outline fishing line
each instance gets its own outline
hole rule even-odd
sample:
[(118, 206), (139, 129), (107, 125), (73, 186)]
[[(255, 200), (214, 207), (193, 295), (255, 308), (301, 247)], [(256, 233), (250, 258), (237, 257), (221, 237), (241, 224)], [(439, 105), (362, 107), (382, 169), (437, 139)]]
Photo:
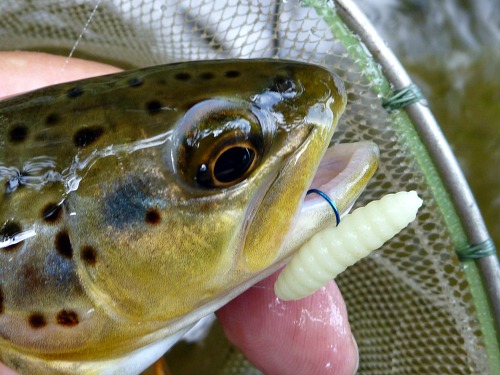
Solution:
[(101, 3), (101, 0), (98, 0), (95, 5), (88, 19), (79, 35), (72, 48), (61, 70), (60, 77), (64, 72), (66, 67), (69, 63), (69, 61), (72, 57), (78, 45), (82, 39), (85, 32), (88, 28)]

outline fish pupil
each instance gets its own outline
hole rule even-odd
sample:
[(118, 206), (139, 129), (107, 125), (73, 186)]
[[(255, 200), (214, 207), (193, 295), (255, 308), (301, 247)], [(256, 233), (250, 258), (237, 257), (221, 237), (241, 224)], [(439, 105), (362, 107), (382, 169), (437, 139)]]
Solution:
[(232, 147), (220, 154), (214, 166), (214, 176), (217, 181), (224, 183), (229, 183), (240, 179), (247, 171), (252, 164), (255, 154), (253, 150), (243, 147)]

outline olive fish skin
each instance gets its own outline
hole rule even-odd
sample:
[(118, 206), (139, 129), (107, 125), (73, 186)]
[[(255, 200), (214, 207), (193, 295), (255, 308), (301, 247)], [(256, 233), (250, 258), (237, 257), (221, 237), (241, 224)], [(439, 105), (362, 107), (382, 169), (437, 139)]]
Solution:
[(99, 369), (97, 362), (119, 357), (172, 334), (222, 305), (235, 288), (287, 256), (279, 251), (346, 103), (341, 82), (325, 68), (294, 62), (270, 60), (224, 60), (164, 65), (52, 86), (0, 102), (0, 359), (11, 367), (25, 373), (86, 372)]

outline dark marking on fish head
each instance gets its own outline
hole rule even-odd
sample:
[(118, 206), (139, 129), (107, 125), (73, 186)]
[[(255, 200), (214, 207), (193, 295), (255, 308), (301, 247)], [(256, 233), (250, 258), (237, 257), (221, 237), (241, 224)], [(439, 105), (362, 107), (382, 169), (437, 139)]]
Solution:
[(143, 79), (139, 77), (132, 77), (134, 78), (130, 78), (127, 82), (129, 87), (139, 87), (143, 85), (144, 83)]
[(46, 326), (47, 322), (45, 316), (41, 313), (37, 312), (33, 312), (28, 318), (28, 323), (32, 329), (40, 329)]
[(58, 124), (60, 120), (60, 116), (56, 113), (51, 113), (46, 117), (45, 121), (46, 125), (51, 126)]
[(211, 80), (215, 78), (215, 74), (212, 72), (208, 71), (200, 74), (200, 78), (203, 80)]
[(80, 256), (82, 260), (86, 265), (93, 266), (97, 263), (97, 252), (95, 248), (90, 245), (86, 245), (81, 248)]
[[(5, 241), (11, 239), (22, 232), (22, 226), (17, 222), (12, 220), (7, 222), (0, 228), (0, 242)], [(22, 242), (23, 241), (16, 243), (3, 248), (1, 250), (8, 251), (13, 250), (21, 246)]]
[(145, 222), (149, 224), (155, 225), (160, 223), (161, 219), (161, 215), (159, 211), (158, 210), (153, 208), (147, 211), (145, 217)]
[(82, 87), (76, 86), (77, 87), (70, 88), (66, 93), (67, 97), (70, 98), (76, 98), (80, 96), (84, 93), (84, 91)]
[(51, 224), (55, 223), (61, 218), (62, 214), (62, 208), (60, 204), (55, 203), (51, 202), (53, 203), (48, 203), (43, 209), (41, 215), (44, 221)]
[(68, 259), (71, 259), (73, 255), (73, 249), (69, 235), (67, 231), (63, 230), (57, 233), (55, 239), (55, 247), (58, 253), (62, 256)]
[[(33, 308), (39, 312), (43, 312), (48, 303), (57, 304), (67, 301), (71, 296), (82, 295), (82, 291), (79, 278), (76, 272), (76, 267), (72, 259), (62, 254), (58, 251), (45, 240), (37, 241), (36, 236), (26, 241), (26, 249), (20, 256), (19, 261), (22, 261), (12, 275), (12, 279), (16, 282), (10, 281), (9, 288), (9, 303), (19, 309)], [(52, 227), (50, 231), (55, 231)]]
[(191, 79), (191, 75), (189, 73), (185, 72), (180, 72), (176, 74), (175, 73), (174, 77), (176, 80), (185, 82)]
[(104, 132), (104, 128), (100, 126), (92, 126), (88, 127), (84, 127), (80, 129), (74, 134), (73, 141), (75, 146), (79, 148), (83, 148), (89, 146), (95, 142), (101, 137)]
[(65, 327), (73, 327), (79, 324), (79, 317), (77, 313), (75, 311), (71, 310), (64, 310), (66, 309), (59, 311), (56, 317), (57, 324), (58, 324)]
[(106, 196), (103, 207), (104, 220), (106, 225), (110, 225), (118, 229), (123, 229), (138, 223), (142, 223), (145, 217), (147, 210), (145, 203), (150, 196), (149, 186), (146, 182), (136, 178), (130, 178), (117, 182), (117, 187)]
[(28, 128), (25, 124), (21, 123), (19, 123), (12, 126), (12, 127), (9, 131), (9, 141), (14, 144), (16, 144), (21, 143), (25, 141), (28, 135)]
[(149, 114), (153, 115), (157, 114), (161, 112), (163, 106), (161, 102), (157, 100), (153, 100), (146, 103), (146, 109)]
[(241, 72), (237, 70), (229, 70), (225, 72), (225, 77), (228, 78), (232, 79), (239, 78), (241, 76)]

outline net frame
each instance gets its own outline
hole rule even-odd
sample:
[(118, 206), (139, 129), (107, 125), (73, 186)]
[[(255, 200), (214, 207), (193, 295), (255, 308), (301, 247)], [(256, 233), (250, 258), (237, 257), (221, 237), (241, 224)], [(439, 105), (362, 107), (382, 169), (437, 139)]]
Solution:
[[(435, 168), (441, 179), (447, 195), (439, 192), (441, 208), (450, 222), (456, 220), (460, 225), (449, 224), (449, 228), (456, 228), (451, 231), (457, 251), (464, 247), (473, 247), (480, 244), (489, 243), (491, 239), (479, 209), (465, 177), (452, 151), (430, 109), (421, 103), (414, 103), (405, 107), (409, 120), (415, 128), (432, 161), (431, 165), (422, 168), (427, 169)], [(499, 372), (498, 340), (500, 329), (500, 263), (495, 251), (491, 251), (485, 256), (479, 256), (473, 262), (469, 259), (464, 269), (479, 311), (479, 315), (488, 348), (492, 373)], [(369, 52), (380, 65), (385, 76), (395, 91), (403, 90), (413, 84), (412, 80), (397, 58), (380, 37), (374, 27), (362, 12), (351, 0), (334, 0), (339, 15), (349, 28), (356, 33)], [(444, 202), (449, 198), (452, 202)], [(434, 172), (429, 170), (429, 175)]]

